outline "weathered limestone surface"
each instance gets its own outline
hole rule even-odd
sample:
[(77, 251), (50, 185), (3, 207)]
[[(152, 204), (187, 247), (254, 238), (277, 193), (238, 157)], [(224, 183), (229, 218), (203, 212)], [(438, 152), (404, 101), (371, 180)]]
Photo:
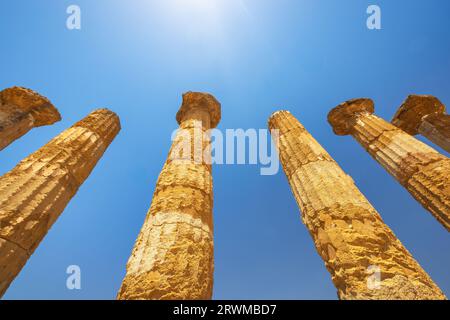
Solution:
[(446, 114), (446, 108), (436, 97), (427, 95), (410, 95), (398, 110), (393, 119), (392, 124), (412, 135), (421, 134), (426, 137), (431, 141), (438, 145), (448, 152), (450, 152), (450, 115)]
[(14, 141), (25, 134), (33, 128), (46, 125), (50, 125), (62, 119), (57, 110), (48, 99), (29, 89), (18, 87), (11, 87), (0, 92), (0, 150), (2, 150)]
[[(220, 104), (213, 96), (203, 93), (189, 92), (183, 95), (183, 103), (176, 117), (181, 129), (177, 133), (167, 160), (158, 179), (152, 203), (127, 265), (127, 271), (117, 298), (124, 300), (149, 299), (210, 299), (212, 295), (213, 281), (213, 219), (212, 215), (213, 195), (211, 167), (208, 156), (210, 140), (205, 131), (216, 126), (220, 120), (221, 114)], [(182, 153), (179, 147), (183, 141), (189, 141), (190, 150)], [(203, 152), (207, 157), (200, 157)]]
[(422, 206), (431, 212), (436, 219), (448, 230), (450, 230), (450, 159), (441, 154), (434, 149), (423, 143), (404, 131), (374, 115), (374, 102), (369, 99), (355, 99), (346, 102), (333, 109), (328, 116), (328, 120), (337, 135), (351, 134), (366, 150), (378, 162), (397, 180), (401, 183)]
[(58, 217), (75, 194), (80, 186), (89, 175), (104, 152), (120, 130), (120, 120), (112, 111), (101, 109), (93, 112), (85, 118), (60, 134), (40, 149), (23, 160), (12, 170), (0, 178), (0, 297), (20, 271)]
[[(347, 175), (321, 146), (288, 111), (278, 111), (269, 118), (269, 129), (279, 129), (278, 148), (281, 162), (295, 198), (302, 212), (302, 219), (313, 239), (318, 252), (322, 257), (336, 287), (340, 299), (445, 299), (444, 295), (432, 280), (414, 259), (383, 221), (377, 212), (355, 185), (351, 177)], [(381, 273), (380, 287), (368, 285), (370, 274), (367, 269), (373, 266), (378, 267)]]

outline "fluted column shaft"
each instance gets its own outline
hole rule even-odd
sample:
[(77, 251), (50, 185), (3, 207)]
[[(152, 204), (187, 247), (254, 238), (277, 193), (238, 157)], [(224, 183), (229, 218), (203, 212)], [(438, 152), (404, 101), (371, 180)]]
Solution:
[(52, 105), (48, 99), (31, 90), (19, 87), (12, 87), (4, 90), (0, 92), (0, 150), (2, 150), (14, 141), (22, 136), (35, 127), (53, 124), (62, 118), (56, 108)]
[(446, 114), (439, 114), (435, 113), (427, 116), (422, 119), (422, 122), (419, 128), (419, 133), (426, 137), (431, 141), (445, 150), (450, 153), (450, 115)]
[[(288, 111), (280, 111), (273, 114), (269, 121), (270, 130), (279, 129), (278, 148), (281, 162), (295, 198), (301, 210), (302, 218), (314, 241), (317, 251), (323, 259), (335, 285), (340, 299), (445, 299), (444, 295), (382, 220), (381, 217), (355, 185), (351, 177), (347, 175), (321, 146)], [(369, 272), (373, 266), (381, 272), (381, 281), (377, 287), (369, 285)]]
[(329, 121), (332, 125), (336, 134), (342, 135), (350, 134), (364, 147), (366, 151), (390, 173), (396, 180), (400, 182), (423, 207), (432, 213), (435, 218), (448, 230), (450, 230), (450, 159), (441, 154), (434, 149), (418, 140), (409, 134), (373, 114), (374, 108), (371, 99), (355, 99), (347, 102), (332, 110), (329, 115)]
[[(213, 201), (212, 179), (208, 148), (210, 141), (205, 131), (216, 126), (220, 119), (220, 104), (209, 94), (189, 92), (183, 96), (183, 103), (176, 117), (181, 127), (175, 138), (168, 158), (158, 179), (152, 203), (127, 265), (127, 271), (118, 295), (118, 299), (211, 299), (213, 284), (213, 219), (212, 215)], [(180, 149), (187, 142), (189, 149)]]
[(89, 175), (109, 145), (120, 130), (119, 118), (112, 112), (104, 108), (93, 112), (82, 120), (63, 132), (37, 151), (23, 160), (12, 170), (0, 178), (0, 296), (3, 294), (47, 233), (81, 185)]
[(446, 107), (436, 97), (428, 95), (410, 95), (400, 107), (392, 120), (392, 124), (412, 135), (420, 134), (427, 138), (448, 152), (450, 152), (450, 115), (446, 114)]

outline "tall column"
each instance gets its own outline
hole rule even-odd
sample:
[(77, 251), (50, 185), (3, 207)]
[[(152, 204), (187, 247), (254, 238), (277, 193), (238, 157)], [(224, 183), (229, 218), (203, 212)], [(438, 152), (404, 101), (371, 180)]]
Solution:
[(50, 125), (62, 119), (58, 111), (51, 103), (48, 99), (31, 90), (20, 87), (11, 87), (0, 92), (0, 150), (2, 150), (14, 141), (25, 134), (33, 128), (46, 125)]
[(436, 97), (427, 95), (410, 95), (400, 107), (392, 120), (392, 124), (412, 135), (421, 134), (448, 152), (450, 152), (450, 115), (446, 114), (446, 108)]
[(444, 156), (435, 150), (397, 127), (373, 114), (374, 110), (374, 102), (369, 99), (355, 99), (345, 102), (332, 110), (328, 116), (328, 120), (337, 135), (351, 135), (365, 148), (367, 152), (387, 170), (396, 180), (400, 182), (423, 207), (432, 213), (435, 218), (448, 230), (450, 230), (450, 159)]
[(445, 299), (444, 295), (432, 280), (414, 259), (383, 221), (377, 212), (355, 185), (351, 177), (347, 175), (322, 147), (288, 111), (278, 111), (269, 118), (269, 126), (270, 130), (279, 130), (279, 140), (277, 144), (282, 165), (293, 193), (302, 213), (302, 219), (313, 239), (318, 252), (323, 259), (335, 285), (340, 299)]
[(158, 179), (152, 203), (127, 265), (127, 271), (117, 298), (122, 300), (151, 299), (171, 300), (176, 299), (210, 299), (212, 295), (213, 281), (213, 219), (212, 215), (213, 201), (212, 181), (209, 149), (210, 139), (206, 131), (217, 126), (221, 116), (220, 103), (210, 94), (189, 92), (183, 95), (183, 102), (176, 118), (180, 125), (167, 160)]
[(66, 206), (89, 175), (109, 145), (118, 133), (120, 129), (120, 123), (117, 115), (107, 109), (101, 109), (93, 112), (85, 118), (60, 134), (40, 149), (23, 160), (12, 170), (0, 178), (0, 297), (4, 293)]

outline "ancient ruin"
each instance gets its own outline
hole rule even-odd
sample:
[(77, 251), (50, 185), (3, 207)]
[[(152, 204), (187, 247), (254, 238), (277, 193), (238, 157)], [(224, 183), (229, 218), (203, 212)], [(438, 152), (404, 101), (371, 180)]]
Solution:
[(0, 297), (4, 293), (52, 226), (81, 185), (87, 178), (103, 154), (120, 130), (120, 122), (117, 115), (106, 109), (101, 109), (95, 111), (60, 134), (40, 149), (23, 160), (12, 170), (0, 178)]
[(380, 163), (396, 180), (400, 182), (422, 206), (432, 213), (435, 218), (448, 230), (450, 230), (450, 159), (441, 154), (429, 146), (388, 122), (374, 115), (374, 102), (369, 99), (354, 99), (343, 103), (331, 111), (328, 116), (328, 120), (337, 135), (352, 135), (376, 161)]
[(11, 87), (0, 92), (0, 151), (20, 137), (24, 135), (33, 128), (41, 126), (50, 125), (62, 119), (58, 111), (48, 99), (29, 89), (18, 87)]
[[(414, 259), (383, 221), (377, 212), (355, 185), (351, 177), (344, 173), (335, 161), (294, 117), (287, 111), (278, 111), (269, 118), (269, 126), (270, 130), (279, 130), (278, 148), (281, 162), (295, 198), (301, 210), (303, 222), (307, 227), (314, 241), (317, 251), (322, 257), (336, 287), (340, 299), (445, 299), (444, 295), (434, 282)], [(373, 269), (379, 271), (379, 279), (372, 273)]]
[(448, 152), (450, 152), (450, 116), (446, 112), (445, 105), (434, 96), (426, 95), (410, 95), (400, 107), (392, 120), (392, 124), (412, 135), (421, 134)]
[[(217, 126), (221, 117), (221, 108), (219, 102), (210, 94), (189, 92), (183, 95), (182, 105), (176, 116), (180, 129), (175, 138), (167, 160), (158, 179), (152, 203), (127, 265), (127, 271), (118, 295), (118, 299), (210, 299), (212, 295), (214, 262), (213, 261), (213, 194), (211, 168), (208, 156), (210, 140), (206, 131)], [(187, 141), (189, 151), (179, 146), (185, 146)]]

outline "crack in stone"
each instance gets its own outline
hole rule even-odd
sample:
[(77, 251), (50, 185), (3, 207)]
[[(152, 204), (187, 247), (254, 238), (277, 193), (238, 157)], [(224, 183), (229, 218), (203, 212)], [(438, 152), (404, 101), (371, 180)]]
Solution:
[(16, 246), (24, 251), (27, 256), (30, 257), (31, 255), (31, 254), (28, 249), (25, 248), (18, 243), (15, 242), (0, 235), (0, 239), (1, 239)]

